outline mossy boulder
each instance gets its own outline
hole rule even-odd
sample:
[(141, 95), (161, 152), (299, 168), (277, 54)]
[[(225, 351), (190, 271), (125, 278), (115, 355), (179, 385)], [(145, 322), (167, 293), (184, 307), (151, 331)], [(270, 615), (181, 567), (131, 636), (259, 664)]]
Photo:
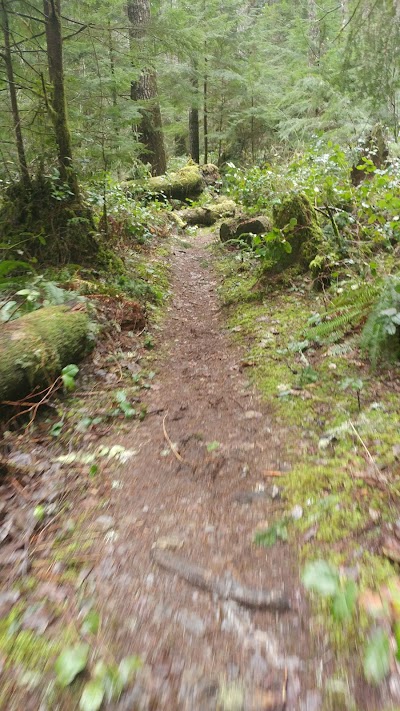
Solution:
[(238, 208), (234, 201), (224, 196), (222, 196), (213, 203), (207, 206), (211, 209), (218, 215), (218, 218), (232, 217), (236, 215)]
[(49, 386), (67, 365), (76, 363), (88, 352), (91, 341), (89, 321), (86, 311), (80, 309), (71, 309), (66, 306), (54, 306), (43, 308), (3, 325), (0, 334), (0, 402), (14, 400), (31, 392), (36, 388), (40, 389)]
[(268, 217), (264, 216), (259, 216), (252, 218), (247, 218), (241, 217), (225, 221), (221, 224), (220, 231), (220, 238), (222, 242), (239, 239), (249, 242), (249, 235), (259, 235), (268, 233), (271, 229), (271, 223)]
[(280, 204), (273, 206), (274, 227), (277, 231), (277, 240), (271, 242), (270, 253), (271, 265), (269, 270), (275, 273), (281, 272), (288, 268), (295, 266), (302, 271), (307, 271), (311, 262), (316, 256), (323, 242), (323, 234), (318, 221), (318, 217), (315, 209), (306, 195), (293, 193), (285, 197)]

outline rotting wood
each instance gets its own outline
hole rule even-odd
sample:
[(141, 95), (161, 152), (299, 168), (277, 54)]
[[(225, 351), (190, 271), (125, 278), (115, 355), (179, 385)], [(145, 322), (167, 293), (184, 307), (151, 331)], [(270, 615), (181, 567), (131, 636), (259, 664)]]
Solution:
[(270, 610), (284, 612), (290, 610), (290, 603), (285, 593), (278, 591), (261, 590), (245, 586), (231, 578), (218, 576), (211, 571), (193, 564), (169, 551), (154, 548), (151, 552), (152, 559), (158, 565), (168, 571), (177, 575), (191, 585), (215, 594), (225, 600), (231, 600), (249, 608), (261, 610)]

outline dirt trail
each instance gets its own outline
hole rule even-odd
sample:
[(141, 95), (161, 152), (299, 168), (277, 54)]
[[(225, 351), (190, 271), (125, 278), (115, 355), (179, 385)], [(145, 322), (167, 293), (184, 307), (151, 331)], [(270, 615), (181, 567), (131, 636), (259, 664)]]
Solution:
[[(108, 513), (115, 523), (115, 533), (106, 535), (101, 565), (96, 570), (96, 586), (102, 601), (104, 633), (121, 655), (140, 654), (146, 665), (134, 689), (117, 708), (174, 711), (206, 711), (214, 709), (317, 711), (322, 705), (315, 675), (322, 672), (323, 660), (312, 651), (308, 630), (308, 619), (298, 579), (298, 565), (288, 544), (278, 544), (269, 550), (252, 545), (252, 535), (258, 523), (267, 521), (283, 506), (272, 487), (277, 481), (262, 476), (266, 470), (286, 469), (282, 431), (277, 431), (271, 418), (240, 370), (240, 351), (230, 343), (221, 314), (207, 244), (211, 237), (201, 236), (186, 250), (177, 245), (173, 252), (173, 298), (162, 330), (163, 350), (157, 362), (158, 375), (148, 398), (149, 416), (121, 442), (138, 453), (117, 473)], [(156, 541), (161, 547), (174, 549), (175, 554), (218, 575), (230, 574), (241, 583), (260, 589), (286, 590), (293, 609), (286, 613), (252, 611), (196, 587), (156, 565), (150, 554)], [(176, 445), (185, 463), (179, 462), (169, 448), (163, 430), (164, 417), (167, 434)], [(220, 443), (208, 449), (206, 444)]]

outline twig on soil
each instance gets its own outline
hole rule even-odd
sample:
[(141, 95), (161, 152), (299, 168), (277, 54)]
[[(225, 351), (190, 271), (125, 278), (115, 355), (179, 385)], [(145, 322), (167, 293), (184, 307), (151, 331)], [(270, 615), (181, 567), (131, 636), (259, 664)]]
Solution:
[(283, 711), (286, 707), (287, 699), (288, 676), (288, 671), (287, 667), (285, 668), (284, 681), (282, 691), (282, 697)]
[(371, 453), (352, 422), (353, 421), (349, 421), (350, 426), (366, 452), (370, 461), (372, 464), (376, 472), (376, 477), (379, 482), (387, 483), (387, 478), (382, 473), (378, 467)]
[(13, 487), (26, 501), (30, 499), (29, 498), (25, 492), (24, 489), (15, 477), (13, 478), (12, 478), (10, 483)]
[[(62, 380), (60, 376), (47, 388), (37, 393), (32, 393), (27, 396), (27, 400), (21, 401), (4, 401), (0, 403), (0, 405), (21, 406), (28, 408), (13, 416), (6, 424), (8, 425), (16, 419), (26, 414), (32, 413), (29, 422), (26, 427), (27, 430), (34, 422), (39, 407), (47, 403), (51, 394), (58, 390), (62, 384)], [(44, 393), (43, 397), (37, 402), (30, 403), (29, 400), (34, 397), (38, 397)]]
[(172, 452), (178, 461), (182, 463), (185, 463), (183, 458), (182, 457), (174, 444), (171, 440), (167, 432), (165, 423), (168, 415), (168, 411), (167, 411), (163, 419), (163, 424), (162, 422), (164, 436)]
[(231, 578), (217, 576), (211, 571), (192, 564), (180, 557), (168, 551), (154, 548), (151, 553), (152, 559), (161, 567), (183, 579), (190, 584), (217, 595), (221, 598), (227, 600), (232, 600), (243, 606), (260, 610), (271, 610), (283, 612), (290, 609), (290, 604), (284, 593), (277, 591), (260, 590), (247, 587)]

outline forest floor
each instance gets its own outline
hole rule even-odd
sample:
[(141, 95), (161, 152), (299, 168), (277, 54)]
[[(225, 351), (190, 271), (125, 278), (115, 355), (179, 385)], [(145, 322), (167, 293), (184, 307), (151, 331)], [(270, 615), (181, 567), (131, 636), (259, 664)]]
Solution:
[[(216, 279), (209, 267), (208, 236), (204, 235), (187, 248), (173, 249), (173, 296), (163, 328), (163, 348), (157, 365), (159, 372), (147, 403), (150, 415), (139, 428), (121, 441), (124, 446), (137, 452), (120, 474), (121, 487), (114, 491), (108, 512), (116, 523), (117, 540), (105, 545), (96, 577), (108, 636), (123, 654), (139, 651), (151, 668), (148, 708), (183, 709), (243, 708), (238, 700), (243, 696), (245, 709), (316, 709), (320, 707), (315, 675), (315, 660), (308, 632), (308, 617), (298, 578), (298, 567), (292, 550), (282, 545), (266, 551), (251, 544), (256, 526), (266, 527), (282, 506), (271, 472), (284, 472), (290, 465), (285, 461), (284, 432), (278, 430), (241, 370), (241, 354), (226, 334), (216, 291)], [(190, 564), (200, 565), (217, 577), (227, 574), (246, 585), (263, 590), (286, 590), (292, 610), (280, 613), (250, 612), (233, 602), (202, 591), (154, 564), (151, 553), (154, 545), (172, 551)], [(179, 458), (175, 456), (165, 437), (170, 437)], [(318, 662), (324, 666), (324, 656), (319, 649)], [(129, 697), (124, 708), (132, 708)]]
[[(160, 348), (150, 355), (147, 370), (144, 422), (126, 422), (118, 429), (99, 427), (95, 438), (89, 432), (80, 442), (79, 449), (94, 442), (127, 455), (123, 464), (111, 458), (100, 477), (93, 468), (83, 483), (73, 466), (54, 470), (55, 497), (76, 491), (57, 524), (52, 520), (34, 543), (33, 571), (20, 587), (14, 585), (0, 597), (2, 614), (9, 617), (1, 623), (4, 685), (0, 708), (14, 710), (37, 709), (43, 684), (34, 676), (38, 666), (49, 680), (47, 704), (39, 708), (77, 709), (79, 688), (59, 692), (51, 679), (55, 653), (83, 639), (93, 647), (93, 659), (118, 660), (134, 653), (144, 664), (134, 683), (116, 704), (110, 702), (105, 708), (122, 710), (221, 711), (350, 711), (355, 708), (344, 692), (339, 701), (323, 692), (324, 681), (337, 671), (335, 656), (308, 608), (307, 595), (299, 580), (300, 567), (296, 546), (283, 541), (267, 549), (253, 544), (254, 534), (281, 518), (288, 506), (281, 498), (281, 483), (293, 465), (293, 454), (288, 454), (289, 429), (274, 414), (249, 382), (243, 349), (232, 342), (217, 293), (218, 281), (210, 248), (214, 237), (202, 231), (193, 240), (173, 240), (171, 255), (171, 297), (157, 337)], [(269, 611), (232, 601), (233, 580), (254, 591), (284, 593), (290, 605), (287, 611)], [(368, 685), (355, 682), (351, 692), (362, 710), (385, 708)], [(26, 505), (28, 488), (16, 478), (5, 486)], [(12, 634), (13, 655), (5, 642), (13, 615), (19, 622)], [(94, 608), (100, 623), (77, 631)], [(357, 661), (345, 671), (349, 679), (358, 677)], [(89, 374), (84, 384), (89, 397), (95, 389)], [(26, 564), (27, 546), (23, 547), (19, 564)], [(125, 360), (132, 355), (129, 344), (125, 345)], [(31, 664), (23, 657), (27, 645)], [(52, 641), (42, 641), (50, 629)], [(69, 453), (78, 448), (71, 439)], [(192, 569), (200, 565), (205, 576)], [(36, 500), (44, 500), (42, 489)]]

